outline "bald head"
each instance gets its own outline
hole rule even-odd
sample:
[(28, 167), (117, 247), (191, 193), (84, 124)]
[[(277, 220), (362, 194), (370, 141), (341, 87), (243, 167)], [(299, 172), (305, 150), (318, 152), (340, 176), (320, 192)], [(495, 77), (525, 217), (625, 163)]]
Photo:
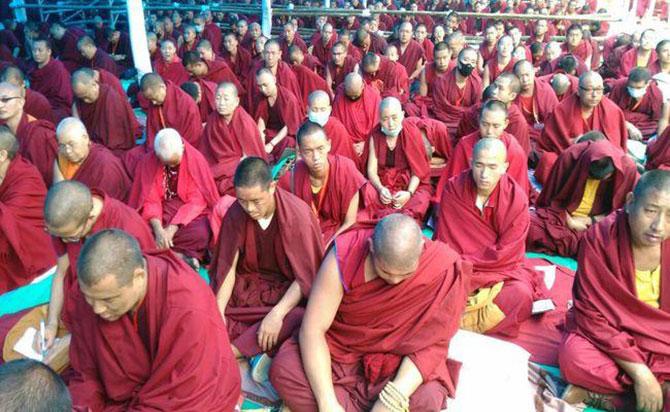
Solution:
[(16, 137), (9, 128), (5, 125), (0, 125), (0, 152), (4, 150), (7, 154), (7, 159), (11, 160), (14, 159), (19, 149), (18, 141)]
[(0, 83), (0, 96), (14, 97), (15, 96), (25, 97), (24, 89), (16, 85), (9, 82), (4, 81)]
[(327, 103), (325, 104), (330, 105), (330, 98), (328, 94), (324, 91), (322, 90), (316, 90), (309, 94), (308, 99), (308, 106), (311, 106), (310, 107), (315, 104), (322, 104)]
[(503, 162), (505, 162), (507, 158), (507, 150), (504, 143), (500, 139), (490, 138), (480, 138), (476, 144), (473, 150), (473, 162), (475, 162), (483, 156), (484, 152), (488, 152), (492, 154)]
[(561, 96), (568, 92), (570, 88), (571, 84), (569, 79), (567, 75), (560, 73), (556, 73), (552, 78), (550, 83), (553, 89), (557, 96)]
[(0, 82), (7, 82), (24, 89), (25, 83), (25, 77), (23, 72), (16, 66), (11, 65), (6, 67), (0, 71)]
[(583, 108), (592, 109), (598, 106), (603, 98), (604, 88), (604, 83), (600, 74), (594, 71), (590, 71), (580, 75), (579, 84), (579, 91), (578, 89), (580, 103)]
[(155, 90), (161, 86), (165, 86), (165, 82), (159, 74), (155, 73), (146, 73), (142, 78), (140, 83), (140, 87), (143, 92), (151, 90)]
[(170, 128), (166, 128), (159, 131), (156, 135), (154, 146), (154, 150), (156, 155), (163, 164), (173, 167), (179, 165), (182, 159), (184, 151), (184, 144), (181, 136), (177, 130)]
[(374, 264), (377, 275), (383, 278), (387, 283), (396, 284), (412, 275), (418, 266), (424, 243), (420, 227), (411, 217), (400, 214), (393, 214), (384, 218), (376, 225), (372, 239), (371, 250)]
[(144, 259), (138, 241), (123, 231), (116, 229), (109, 229), (97, 233), (88, 239), (81, 250), (77, 265), (77, 272), (79, 283), (89, 287), (94, 286), (111, 274), (116, 280), (118, 286), (128, 285), (133, 278), (136, 270), (144, 268)]
[(78, 227), (86, 222), (93, 208), (93, 200), (91, 192), (87, 186), (75, 180), (64, 180), (53, 185), (49, 190), (46, 197), (44, 209), (44, 217), (47, 227), (52, 234), (57, 235), (61, 233), (66, 232), (72, 227)]
[(263, 96), (268, 97), (275, 96), (277, 93), (277, 84), (276, 78), (272, 72), (268, 68), (263, 68), (258, 71), (256, 77), (256, 82), (259, 90)]
[(348, 74), (345, 78), (344, 83), (344, 91), (345, 95), (351, 99), (358, 99), (362, 95), (364, 86), (364, 82), (362, 77), (359, 73), (353, 72)]
[(633, 191), (634, 198), (638, 201), (644, 200), (650, 192), (654, 191), (670, 193), (670, 171), (657, 169), (659, 170), (646, 171), (638, 181)]
[(94, 103), (99, 98), (99, 84), (97, 80), (95, 71), (89, 68), (80, 68), (72, 74), (71, 83), (74, 96), (79, 99), (88, 104)]
[(473, 150), (473, 154), (471, 166), (472, 176), (476, 186), (478, 196), (486, 198), (495, 190), (500, 180), (506, 172), (508, 167), (507, 156), (507, 151), (505, 145), (500, 139), (484, 137), (478, 141)]

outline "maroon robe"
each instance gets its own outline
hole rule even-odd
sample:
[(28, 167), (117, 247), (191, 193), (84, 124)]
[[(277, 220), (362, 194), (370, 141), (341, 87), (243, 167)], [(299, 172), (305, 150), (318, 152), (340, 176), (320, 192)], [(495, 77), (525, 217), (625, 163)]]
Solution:
[[(309, 169), (303, 160), (299, 160), (292, 170), (282, 176), (279, 182), (280, 187), (296, 195), (308, 205), (318, 221), (323, 238), (324, 244), (329, 242), (337, 231), (343, 224), (352, 199), (363, 187), (367, 181), (363, 175), (359, 172), (355, 163), (350, 159), (336, 155), (328, 155), (329, 168), (328, 176), (318, 195), (312, 193)], [(361, 198), (359, 205), (363, 203)]]
[(162, 56), (154, 62), (154, 71), (162, 77), (165, 82), (169, 81), (179, 86), (183, 83), (189, 80), (190, 75), (183, 65), (181, 59), (175, 55), (172, 62), (167, 63)]
[[(447, 359), (449, 344), (459, 325), (467, 294), (466, 281), (470, 274), (469, 265), (463, 263), (457, 253), (441, 242), (426, 241), (417, 269), (411, 277), (396, 285), (390, 285), (380, 278), (365, 282), (365, 269), (372, 229), (350, 230), (336, 239), (333, 250), (340, 272), (344, 294), (336, 315), (326, 335), (332, 362), (333, 383), (339, 403), (348, 411), (361, 411), (370, 409), (386, 383), (394, 377), (403, 357), (408, 356), (421, 374), (422, 383), (410, 398), (410, 410), (437, 411), (443, 409), (447, 396), (455, 396), (457, 375), (460, 364)], [(292, 410), (316, 410), (317, 406), (302, 365), (297, 341), (288, 341), (274, 358), (271, 373), (271, 381), (281, 397)]]
[(546, 120), (558, 104), (558, 100), (553, 90), (549, 84), (536, 78), (534, 82), (534, 88), (533, 95), (528, 97), (518, 95), (514, 103), (520, 110), (528, 126), (529, 137), (534, 143), (540, 136)]
[(396, 97), (403, 103), (407, 102), (409, 98), (409, 83), (407, 73), (403, 66), (382, 56), (377, 70), (374, 75), (364, 72), (363, 77), (366, 83), (378, 90), (382, 98), (389, 97)]
[(205, 123), (210, 114), (216, 110), (216, 94), (217, 84), (203, 79), (190, 80), (198, 84), (200, 88), (200, 100), (197, 104), (200, 116), (200, 122)]
[(74, 375), (68, 384), (75, 406), (97, 410), (159, 409), (234, 410), (240, 395), (240, 376), (223, 321), (217, 309), (216, 302), (206, 285), (181, 259), (168, 252), (145, 254), (147, 273), (147, 291), (135, 315), (128, 314), (115, 321), (108, 322), (96, 315), (81, 295), (76, 303), (77, 322), (73, 323), (70, 359)]
[(426, 37), (422, 43), (420, 43), (421, 46), (424, 51), (424, 55), (425, 57), (424, 62), (428, 62), (433, 61), (434, 55), (434, 45), (430, 38)]
[(113, 74), (118, 77), (120, 74), (120, 69), (116, 62), (112, 59), (110, 55), (100, 48), (98, 48), (93, 58), (88, 63), (92, 69), (103, 69)]
[(336, 117), (330, 116), (323, 128), (331, 144), (331, 154), (344, 156), (356, 162), (359, 161), (354, 150), (352, 138), (344, 124)]
[(48, 99), (41, 93), (31, 89), (27, 88), (25, 90), (25, 98), (24, 111), (38, 120), (45, 120), (55, 124), (57, 120)]
[[(325, 65), (327, 71), (329, 72), (332, 80), (331, 88), (334, 91), (343, 83), (346, 76), (350, 73), (354, 71), (354, 69), (358, 63), (358, 61), (350, 56), (346, 56), (343, 67), (336, 67), (334, 63), (330, 60), (326, 66)], [(324, 74), (324, 78), (326, 77)]]
[[(261, 321), (280, 300), (294, 280), (299, 284), (303, 297), (307, 297), (321, 261), (323, 251), (319, 226), (308, 206), (294, 195), (278, 188), (274, 196), (276, 208), (269, 227), (265, 230), (245, 212), (237, 200), (224, 216), (210, 272), (212, 276), (211, 284), (214, 292), (218, 292), (232, 266), (235, 256), (239, 250), (239, 258), (237, 262), (235, 284), (225, 312), (228, 329), (233, 344), (244, 356), (252, 356), (262, 352), (257, 343), (257, 332)], [(288, 338), (299, 326), (304, 308), (298, 306), (291, 311), (284, 320), (280, 334), (280, 342)]]
[(92, 142), (90, 148), (90, 152), (80, 165), (71, 179), (82, 183), (92, 189), (97, 189), (102, 191), (108, 195), (123, 202), (126, 202), (131, 185), (131, 180), (126, 172), (123, 162), (104, 146)]
[(455, 66), (452, 60), (449, 65), (447, 70), (443, 72), (438, 72), (435, 67), (434, 63), (430, 62), (424, 66), (424, 71), (427, 88), (427, 94), (424, 96), (418, 94), (414, 95), (412, 101), (405, 104), (405, 110), (408, 115), (427, 118), (431, 116), (431, 106), (433, 106), (433, 91), (435, 87), (435, 82), (438, 78), (443, 76), (450, 72)]
[(487, 65), (489, 61), (495, 60), (497, 57), (497, 44), (489, 45), (485, 39), (481, 44), (478, 50), (480, 55), (481, 55), (485, 66)]
[(216, 54), (220, 53), (221, 49), (222, 41), (222, 32), (216, 23), (212, 22), (205, 24), (204, 29), (202, 33), (202, 38), (207, 40), (211, 43), (212, 49)]
[(251, 68), (251, 62), (252, 58), (250, 52), (243, 47), (239, 46), (236, 55), (234, 59), (228, 52), (224, 50), (222, 57), (236, 76), (237, 80), (242, 84), (247, 84), (247, 76)]
[(179, 47), (178, 45), (177, 54), (179, 58), (183, 59), (185, 53), (189, 52), (190, 51), (197, 51), (197, 46), (200, 40), (200, 36), (196, 36), (196, 37), (191, 45), (190, 45), (185, 42), (183, 42)]
[(564, 55), (567, 54), (571, 54), (573, 55), (583, 62), (585, 62), (588, 58), (593, 56), (593, 49), (591, 44), (587, 39), (583, 39), (579, 45), (574, 49), (570, 50), (567, 42), (564, 42), (561, 46)]
[(405, 120), (410, 123), (413, 124), (423, 132), (433, 149), (433, 156), (436, 155), (446, 160), (450, 159), (452, 155), (454, 143), (445, 124), (437, 120), (428, 118), (412, 117), (406, 117)]
[(76, 27), (67, 28), (63, 37), (55, 43), (59, 46), (58, 57), (59, 59), (64, 65), (70, 73), (80, 67), (83, 61), (83, 58), (79, 52), (77, 45), (78, 40), (87, 34), (83, 29)]
[[(297, 97), (299, 101), (303, 98), (301, 89), (294, 72), (288, 64), (280, 60), (277, 65), (277, 71), (275, 76), (277, 85), (281, 86), (289, 90)], [(249, 113), (254, 113), (256, 108), (259, 104), (260, 100), (264, 99), (264, 98), (258, 89), (256, 82), (256, 74), (260, 69), (265, 67), (265, 63), (263, 60), (259, 60), (256, 64), (253, 65), (247, 79), (247, 103), (246, 108)]]
[[(638, 52), (638, 48), (632, 48), (621, 55), (620, 63), (618, 67), (618, 75), (619, 79), (627, 77), (633, 69), (637, 67)], [(650, 69), (658, 59), (657, 55), (655, 50), (651, 50), (651, 53), (646, 67), (644, 68)]]
[(70, 75), (62, 62), (52, 58), (44, 67), (35, 69), (29, 74), (30, 86), (31, 88), (43, 94), (49, 101), (56, 117), (58, 121), (71, 115), (71, 109), (73, 97), (70, 82)]
[(239, 95), (243, 95), (247, 92), (240, 82), (238, 78), (228, 65), (224, 59), (218, 57), (213, 61), (209, 61), (203, 60), (208, 69), (208, 73), (202, 78), (217, 85), (223, 82), (233, 83), (236, 87)]
[(330, 90), (325, 80), (315, 72), (304, 65), (291, 65), (301, 90), (302, 102), (303, 107), (307, 107), (309, 95), (314, 91), (321, 90), (331, 95)]
[(646, 153), (646, 161), (645, 168), (648, 170), (659, 169), (670, 170), (670, 127), (666, 127), (662, 134), (652, 141), (648, 142)]
[(57, 157), (58, 147), (55, 131), (55, 126), (51, 123), (45, 120), (37, 120), (24, 113), (20, 121), (16, 132), (16, 136), (19, 143), (19, 153), (36, 167), (42, 176), (46, 186), (50, 188), (53, 178), (53, 169), (54, 161)]
[(274, 105), (270, 106), (268, 98), (264, 98), (258, 102), (255, 112), (254, 118), (257, 122), (261, 117), (265, 123), (265, 144), (268, 144), (278, 133), (283, 127), (287, 127), (287, 135), (282, 141), (275, 145), (271, 153), (275, 161), (280, 159), (282, 154), (286, 148), (295, 148), (295, 135), (302, 123), (304, 116), (304, 110), (299, 97), (297, 97), (289, 90), (277, 84), (277, 96)]
[(416, 40), (410, 39), (410, 40), (403, 52), (401, 43), (399, 41), (392, 43), (396, 46), (399, 56), (398, 63), (405, 67), (408, 76), (409, 76), (416, 71), (418, 62), (421, 60), (426, 63), (426, 55), (422, 46)]
[(192, 145), (197, 145), (203, 130), (199, 112), (199, 108), (191, 96), (187, 94), (177, 86), (166, 80), (166, 87), (167, 87), (165, 100), (162, 105), (158, 106), (151, 105), (148, 110), (146, 124), (146, 135), (147, 137), (145, 145), (147, 151), (153, 151), (153, 144), (157, 133), (164, 128), (173, 128), (177, 130), (185, 141), (187, 141)]
[(338, 37), (334, 32), (326, 45), (323, 44), (322, 38), (320, 34), (313, 39), (312, 46), (312, 55), (318, 59), (322, 66), (327, 66), (331, 60), (331, 56), (332, 48), (338, 40)]
[(111, 73), (103, 69), (96, 69), (96, 73), (97, 71), (100, 79), (98, 79), (101, 84), (105, 84), (109, 86), (115, 90), (121, 96), (127, 98), (127, 95), (118, 77)]
[(105, 84), (100, 84), (98, 100), (90, 104), (75, 98), (75, 104), (79, 117), (86, 127), (92, 141), (103, 145), (118, 155), (134, 147), (138, 138), (142, 136), (142, 129), (125, 95), (119, 96), (117, 91)]
[(308, 49), (306, 44), (303, 39), (299, 36), (297, 31), (291, 44), (289, 44), (287, 40), (283, 35), (278, 39), (279, 43), (282, 53), (282, 58), (284, 62), (290, 64), (290, 57), (289, 48), (294, 45), (297, 46), (306, 56), (308, 53)]
[(240, 160), (244, 157), (255, 156), (267, 160), (267, 155), (256, 123), (253, 119), (242, 107), (238, 106), (233, 114), (232, 120), (228, 124), (218, 112), (214, 112), (208, 117), (199, 149), (209, 164), (220, 195), (227, 194), (231, 196), (235, 196), (233, 177)]
[(663, 106), (664, 103), (663, 94), (654, 81), (649, 82), (645, 95), (638, 101), (634, 100), (627, 91), (628, 79), (621, 79), (613, 85), (609, 95), (610, 100), (619, 106), (623, 112), (626, 120), (631, 123), (640, 130), (645, 140), (657, 133), (658, 123), (662, 116)]
[(577, 253), (579, 240), (583, 238), (585, 231), (578, 232), (568, 228), (566, 213), (573, 213), (578, 207), (582, 200), (591, 162), (607, 157), (611, 158), (616, 169), (613, 176), (599, 184), (591, 211), (589, 216), (606, 215), (624, 205), (626, 195), (633, 189), (638, 177), (637, 169), (633, 161), (623, 152), (607, 141), (577, 143), (567, 149), (559, 156), (543, 189), (536, 203), (536, 209), (531, 215), (531, 227), (527, 240), (527, 246), (529, 250), (566, 256), (573, 256)]
[(55, 256), (49, 245), (49, 237), (44, 228), (43, 210), (46, 193), (46, 188), (37, 169), (18, 154), (11, 161), (4, 178), (0, 184), (0, 294), (28, 283), (35, 277), (40, 275), (55, 264)]
[(480, 102), (482, 91), (482, 85), (481, 80), (477, 74), (473, 72), (467, 79), (465, 85), (462, 89), (457, 86), (456, 81), (456, 67), (449, 72), (438, 77), (433, 84), (433, 104), (429, 109), (430, 114), (435, 118), (446, 123), (451, 133), (455, 133), (459, 122), (468, 108)]
[[(509, 123), (504, 131), (515, 137), (519, 144), (528, 155), (531, 149), (529, 127), (519, 107), (513, 104), (508, 107), (508, 119)], [(456, 136), (457, 140), (462, 137), (479, 130), (479, 119), (483, 103), (470, 107), (461, 119), (456, 132)]]
[(488, 69), (489, 75), (489, 84), (493, 84), (499, 75), (503, 73), (513, 73), (513, 69), (515, 64), (516, 64), (517, 60), (513, 58), (511, 58), (507, 65), (501, 69), (498, 62), (496, 54), (496, 57), (489, 60), (486, 65)]

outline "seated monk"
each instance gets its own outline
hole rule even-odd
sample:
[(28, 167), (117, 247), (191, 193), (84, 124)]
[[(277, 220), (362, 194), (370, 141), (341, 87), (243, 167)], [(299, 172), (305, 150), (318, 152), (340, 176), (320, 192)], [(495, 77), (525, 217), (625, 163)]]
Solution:
[(255, 108), (254, 116), (261, 138), (265, 145), (265, 151), (275, 163), (280, 159), (285, 149), (295, 147), (295, 135), (304, 116), (303, 106), (299, 96), (294, 95), (291, 91), (278, 84), (275, 77), (270, 70), (265, 68), (258, 71), (256, 78), (257, 87), (263, 97)]
[(402, 102), (407, 102), (409, 97), (409, 83), (407, 79), (407, 74), (403, 66), (394, 62), (385, 57), (369, 52), (364, 56), (360, 66), (362, 71), (361, 72), (366, 83), (371, 86), (377, 89), (382, 98), (389, 97), (393, 97), (397, 98)]
[(19, 154), (19, 142), (7, 126), (0, 126), (0, 252), (0, 294), (28, 283), (54, 265), (55, 257), (49, 245), (49, 237), (44, 231), (43, 207), (46, 189), (38, 170)]
[(70, 356), (73, 375), (68, 385), (74, 404), (84, 410), (129, 409), (157, 409), (234, 410), (240, 396), (240, 375), (229, 344), (224, 322), (217, 313), (215, 300), (204, 282), (173, 254), (168, 252), (143, 253), (135, 239), (121, 230), (103, 230), (87, 240), (82, 249), (77, 264), (80, 295), (75, 303), (77, 322), (73, 323)]
[(591, 62), (594, 51), (590, 41), (584, 38), (584, 33), (580, 22), (570, 25), (566, 31), (566, 40), (561, 47), (564, 54), (571, 54), (578, 58), (587, 67), (591, 67)]
[(393, 43), (397, 49), (399, 57), (398, 62), (405, 67), (410, 82), (417, 78), (423, 68), (426, 58), (425, 51), (419, 42), (413, 39), (413, 30), (412, 23), (408, 22), (402, 22), (398, 28), (398, 41)]
[(113, 88), (96, 80), (95, 72), (87, 68), (81, 68), (72, 74), (72, 88), (75, 99), (72, 110), (74, 116), (80, 119), (84, 124), (89, 132), (92, 141), (106, 147), (118, 156), (122, 156), (127, 151), (136, 146), (136, 140), (142, 136), (142, 129), (125, 94), (121, 95)]
[(183, 40), (179, 46), (177, 51), (177, 55), (183, 60), (184, 54), (190, 51), (197, 51), (196, 47), (200, 39), (195, 27), (190, 24), (185, 24), (182, 28), (182, 38)]
[(667, 288), (670, 256), (669, 229), (665, 220), (670, 210), (670, 171), (655, 170), (644, 174), (632, 193), (628, 193), (625, 208), (610, 215), (587, 233), (580, 247), (574, 287), (574, 318), (559, 350), (559, 361), (562, 374), (573, 386), (566, 389), (564, 399), (570, 403), (582, 402), (606, 410), (666, 411), (670, 402), (669, 374), (667, 366), (669, 338), (667, 328), (669, 320)]
[(203, 59), (197, 51), (186, 52), (183, 58), (183, 64), (193, 79), (202, 79), (218, 85), (222, 82), (227, 82), (234, 83), (240, 94), (244, 94), (245, 90), (235, 74), (224, 60), (220, 58), (210, 61)]
[(229, 32), (224, 35), (223, 44), (224, 48), (221, 57), (223, 58), (235, 75), (240, 83), (245, 84), (248, 73), (251, 67), (251, 53), (244, 48), (240, 46), (239, 42), (234, 32)]
[(92, 69), (103, 69), (117, 76), (121, 73), (119, 67), (112, 57), (103, 50), (97, 47), (93, 39), (88, 36), (82, 36), (77, 42), (77, 48), (82, 57), (83, 57), (84, 67), (89, 67)]
[(668, 108), (664, 106), (664, 100), (662, 92), (651, 78), (650, 72), (644, 68), (633, 68), (627, 78), (619, 80), (613, 85), (608, 98), (620, 107), (624, 114), (629, 138), (639, 141), (646, 140), (657, 133), (660, 135), (668, 124), (667, 113)]
[(541, 78), (541, 80), (548, 81), (552, 88), (559, 102), (559, 103), (571, 96), (579, 90), (579, 80), (577, 77), (576, 82), (574, 76), (562, 73), (555, 73), (557, 74), (550, 75), (545, 79)]
[(208, 163), (200, 152), (183, 139), (175, 129), (163, 129), (157, 135), (153, 153), (144, 157), (137, 167), (137, 176), (134, 180), (128, 203), (139, 211), (142, 216), (152, 227), (157, 247), (162, 250), (171, 249), (186, 260), (194, 268), (199, 267), (199, 262), (205, 258), (212, 232), (208, 220), (212, 209), (219, 197)]
[(514, 73), (520, 81), (520, 89), (518, 94), (514, 103), (520, 110), (528, 126), (531, 149), (540, 135), (547, 117), (552, 113), (558, 104), (558, 100), (550, 85), (537, 79), (532, 63), (526, 60), (521, 60), (514, 65)]
[(270, 371), (270, 380), (287, 407), (296, 411), (386, 411), (438, 411), (444, 409), (447, 397), (455, 396), (456, 375), (454, 365), (447, 358), (450, 341), (458, 328), (467, 294), (466, 283), (467, 269), (456, 252), (443, 243), (423, 239), (420, 227), (410, 217), (394, 214), (383, 218), (373, 230), (366, 228), (348, 231), (336, 238), (319, 271), (310, 295), (298, 342), (294, 339), (286, 342), (277, 354)]
[(357, 71), (358, 61), (347, 53), (347, 48), (343, 43), (338, 41), (333, 47), (331, 51), (331, 57), (326, 65), (324, 69), (326, 82), (333, 93), (337, 91), (338, 87), (344, 82), (346, 76), (351, 73)]
[(83, 29), (75, 26), (65, 27), (63, 23), (55, 22), (50, 26), (49, 33), (54, 42), (55, 48), (58, 52), (57, 57), (62, 62), (69, 72), (73, 71), (81, 65), (82, 59), (76, 47), (78, 39), (87, 34)]
[(483, 104), (479, 119), (479, 130), (461, 138), (454, 149), (453, 154), (442, 174), (438, 183), (436, 193), (436, 201), (440, 197), (447, 181), (471, 167), (474, 147), (481, 138), (493, 138), (500, 139), (506, 147), (506, 158), (509, 165), (507, 173), (527, 194), (531, 194), (531, 187), (528, 177), (527, 156), (515, 137), (505, 131), (509, 122), (506, 105), (498, 100), (492, 99)]
[(275, 351), (299, 326), (304, 312), (302, 303), (308, 294), (323, 253), (319, 226), (308, 206), (294, 195), (275, 187), (268, 164), (260, 158), (248, 157), (241, 161), (235, 173), (234, 182), (237, 200), (224, 216), (210, 272), (212, 276), (211, 284), (216, 295), (219, 311), (226, 320), (233, 350), (237, 357), (249, 357)]
[(406, 117), (406, 121), (416, 126), (421, 132), (423, 143), (426, 148), (431, 168), (439, 168), (444, 167), (446, 163), (452, 156), (454, 143), (445, 124), (435, 119), (416, 117)]
[(318, 35), (313, 36), (311, 44), (308, 50), (320, 63), (322, 67), (326, 67), (331, 59), (333, 47), (338, 40), (338, 36), (334, 29), (333, 24), (326, 22), (321, 28)]
[(473, 150), (471, 168), (462, 172), (447, 182), (441, 194), (435, 234), (435, 238), (448, 244), (466, 260), (473, 264), (473, 273), (470, 280), (469, 297), (461, 327), (479, 333), (500, 334), (513, 337), (518, 334), (520, 324), (531, 317), (533, 300), (542, 295), (541, 280), (536, 279), (535, 272), (524, 267), (525, 240), (529, 226), (528, 200), (527, 192), (507, 174), (507, 152), (503, 142), (494, 138), (483, 138), (478, 141)]
[(536, 203), (536, 209), (531, 215), (531, 227), (527, 241), (528, 250), (565, 256), (576, 256), (578, 249), (578, 243), (589, 227), (623, 205), (625, 196), (633, 187), (638, 176), (636, 167), (633, 160), (599, 134), (593, 137), (600, 141), (585, 141), (572, 145), (559, 156)]
[(37, 67), (29, 73), (30, 87), (44, 95), (49, 101), (57, 121), (71, 115), (72, 97), (72, 91), (70, 85), (70, 74), (63, 64), (58, 60), (52, 57), (52, 47), (49, 39), (45, 38), (38, 38), (32, 42), (32, 57)]
[(215, 83), (201, 79), (192, 79), (192, 80), (185, 82), (180, 85), (180, 89), (182, 90), (192, 97), (198, 107), (201, 122), (204, 126), (210, 114), (215, 111), (215, 95), (217, 86)]
[(15, 66), (8, 66), (0, 71), (0, 82), (7, 82), (16, 86), (24, 90), (25, 96), (25, 100), (24, 111), (35, 118), (41, 120), (46, 120), (55, 124), (56, 118), (49, 102), (43, 94), (27, 87), (25, 76), (22, 70)]
[(400, 211), (417, 220), (422, 221), (429, 207), (432, 190), (430, 183), (430, 165), (423, 143), (420, 130), (412, 124), (405, 121), (401, 105), (398, 99), (388, 96), (380, 103), (380, 125), (372, 131), (369, 141), (369, 156), (367, 166), (367, 175), (373, 188), (377, 191), (378, 195), (366, 200), (366, 208), (372, 219), (377, 220), (388, 214)]
[(305, 55), (300, 48), (294, 45), (289, 48), (289, 60), (301, 90), (303, 107), (307, 105), (310, 94), (316, 91), (321, 91), (330, 93), (330, 89), (325, 79), (319, 75), (316, 71), (308, 67), (305, 63)]
[(516, 62), (513, 56), (514, 45), (514, 41), (511, 36), (505, 35), (498, 40), (497, 45), (497, 52), (496, 57), (489, 60), (485, 66), (482, 77), (482, 86), (485, 87), (494, 82), (499, 75), (505, 72), (511, 73)]
[(282, 51), (282, 57), (284, 62), (290, 63), (289, 54), (290, 54), (289, 49), (294, 46), (297, 47), (303, 51), (303, 53), (307, 53), (308, 49), (306, 44), (297, 31), (297, 26), (292, 23), (293, 22), (289, 22), (283, 25), (283, 33), (278, 38), (279, 43)]
[(454, 67), (451, 58), (450, 49), (446, 43), (440, 41), (435, 47), (433, 51), (434, 56), (433, 60), (424, 66), (419, 76), (419, 88), (418, 95), (414, 96), (413, 101), (405, 105), (407, 111), (409, 115), (416, 116), (427, 117), (433, 101), (433, 95), (434, 85), (437, 79), (442, 76), (447, 74)]
[(604, 96), (604, 86), (602, 77), (597, 72), (587, 72), (579, 78), (579, 92), (572, 95), (560, 103), (546, 121), (540, 138), (537, 142), (537, 148), (541, 154), (535, 177), (544, 184), (558, 155), (572, 144), (576, 138), (589, 131), (600, 130), (610, 141), (615, 146), (627, 151), (627, 132), (624, 113), (619, 107), (608, 98)]
[(640, 68), (652, 69), (658, 58), (656, 51), (654, 49), (657, 42), (655, 29), (647, 29), (641, 33), (638, 47), (632, 48), (621, 55), (620, 62), (617, 69), (617, 77), (621, 79), (628, 77), (633, 69)]
[(294, 167), (280, 179), (279, 184), (281, 188), (293, 193), (304, 201), (309, 206), (319, 223), (323, 237), (324, 244), (329, 244), (331, 240), (355, 223), (361, 203), (359, 193), (368, 180), (359, 172), (351, 159), (335, 154), (330, 155), (331, 147), (331, 140), (324, 127), (307, 120), (299, 129), (296, 137), (298, 150), (300, 158)]
[(459, 122), (465, 112), (480, 101), (482, 93), (482, 84), (478, 74), (474, 72), (477, 56), (477, 52), (473, 49), (468, 47), (463, 49), (459, 54), (456, 66), (447, 73), (438, 77), (433, 83), (432, 93), (433, 97), (432, 103), (429, 109), (429, 116), (445, 122), (451, 134), (455, 134)]
[(124, 202), (126, 201), (131, 185), (131, 181), (125, 169), (123, 162), (104, 146), (91, 142), (85, 125), (78, 118), (71, 117), (61, 120), (56, 131), (56, 136), (59, 148), (58, 156), (54, 163), (54, 175), (53, 182), (55, 183), (65, 180), (77, 180), (90, 188), (100, 190), (111, 197)]
[(358, 161), (352, 138), (344, 125), (338, 118), (331, 116), (332, 110), (330, 96), (324, 91), (320, 90), (316, 90), (309, 95), (307, 106), (307, 119), (312, 122), (317, 124), (323, 128), (330, 142), (330, 153), (334, 155), (340, 155), (349, 158), (355, 162)]
[(189, 79), (189, 73), (184, 67), (181, 60), (176, 53), (177, 50), (175, 44), (172, 40), (167, 39), (160, 42), (160, 57), (153, 62), (155, 73), (165, 80), (180, 85)]
[(16, 137), (19, 143), (19, 154), (37, 168), (46, 186), (50, 186), (53, 178), (53, 166), (58, 150), (58, 146), (55, 135), (55, 126), (47, 120), (38, 120), (26, 113), (23, 108), (25, 103), (25, 96), (22, 89), (10, 83), (4, 82), (0, 84), (0, 119)]
[(267, 158), (264, 145), (255, 121), (240, 105), (240, 98), (234, 84), (223, 82), (216, 88), (216, 110), (208, 117), (199, 149), (209, 163), (219, 194), (234, 196), (233, 177), (237, 166), (242, 159), (249, 156)]

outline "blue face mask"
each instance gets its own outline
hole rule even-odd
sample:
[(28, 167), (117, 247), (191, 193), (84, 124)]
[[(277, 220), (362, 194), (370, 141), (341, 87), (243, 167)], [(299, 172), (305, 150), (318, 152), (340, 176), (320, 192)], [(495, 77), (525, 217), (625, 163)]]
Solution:
[(646, 87), (642, 89), (627, 87), (627, 91), (629, 95), (633, 98), (637, 100), (643, 97), (646, 93)]

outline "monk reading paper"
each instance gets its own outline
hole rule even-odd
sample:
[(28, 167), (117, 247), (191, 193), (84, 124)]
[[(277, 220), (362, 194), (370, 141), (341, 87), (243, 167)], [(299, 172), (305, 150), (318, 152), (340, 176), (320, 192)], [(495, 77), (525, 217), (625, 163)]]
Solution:
[(264, 160), (254, 157), (248, 157), (241, 162), (235, 173), (234, 183), (237, 199), (225, 215), (210, 272), (212, 276), (212, 287), (217, 296), (219, 310), (226, 321), (232, 341), (233, 351), (238, 357), (249, 357), (273, 351), (299, 327), (304, 312), (301, 303), (308, 294), (322, 256), (321, 232), (315, 218), (307, 205), (292, 194), (277, 188), (271, 177), (270, 168)]
[(527, 244), (529, 250), (574, 257), (578, 250), (578, 243), (589, 227), (623, 205), (625, 196), (633, 187), (637, 178), (637, 171), (634, 161), (608, 141), (601, 134), (599, 141), (587, 141), (574, 144), (559, 156), (537, 201), (537, 208), (531, 215), (531, 228), (528, 235)]
[(240, 395), (240, 378), (238, 368), (230, 348), (225, 324), (217, 312), (215, 300), (204, 282), (185, 264), (171, 252), (143, 254), (137, 241), (121, 230), (105, 230), (88, 239), (81, 252), (77, 265), (81, 294), (76, 303), (77, 322), (73, 324), (70, 357), (74, 375), (68, 384), (74, 405), (93, 410), (117, 409), (196, 410), (234, 410)]
[(447, 396), (454, 397), (457, 373), (453, 363), (447, 360), (449, 344), (458, 327), (466, 297), (466, 278), (470, 269), (462, 264), (459, 256), (445, 244), (423, 239), (420, 227), (410, 217), (394, 214), (384, 218), (374, 229), (363, 228), (346, 232), (339, 236), (322, 264), (311, 292), (298, 342), (290, 340), (283, 345), (274, 361), (270, 372), (271, 382), (289, 408), (296, 411), (401, 411), (438, 411), (444, 408)]
[(574, 287), (574, 319), (560, 349), (559, 360), (563, 376), (574, 385), (566, 390), (563, 398), (571, 403), (584, 402), (597, 408), (609, 410), (667, 411), (670, 404), (668, 385), (670, 374), (667, 360), (670, 355), (668, 321), (669, 292), (667, 286), (670, 260), (668, 216), (670, 212), (670, 172), (655, 170), (643, 175), (632, 193), (628, 193), (625, 208), (612, 214), (589, 230), (580, 247)]

